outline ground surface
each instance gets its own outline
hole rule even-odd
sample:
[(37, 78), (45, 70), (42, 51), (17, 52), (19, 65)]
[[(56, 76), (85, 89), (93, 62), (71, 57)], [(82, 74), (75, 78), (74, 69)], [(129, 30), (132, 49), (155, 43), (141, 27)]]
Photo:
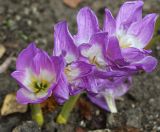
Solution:
[[(31, 119), (29, 109), (28, 112), (23, 114), (14, 114), (3, 117), (0, 116), (0, 132), (11, 132), (14, 128), (14, 132), (26, 131), (27, 132), (37, 132), (41, 131), (46, 132), (81, 132), (90, 131), (98, 129), (109, 131), (118, 132), (128, 132), (126, 131), (135, 132), (143, 131), (146, 132), (156, 132), (160, 131), (160, 64), (157, 68), (154, 73), (148, 74), (143, 74), (135, 76), (133, 80), (133, 84), (131, 89), (129, 93), (122, 98), (124, 99), (117, 101), (117, 105), (119, 113), (117, 114), (111, 114), (100, 109), (92, 104), (84, 97), (79, 102), (77, 106), (71, 116), (68, 124), (64, 126), (62, 125), (57, 125), (54, 121), (57, 114), (58, 110), (53, 112), (48, 112), (45, 116), (45, 124), (40, 131), (34, 122), (28, 121)], [(93, 9), (97, 14), (100, 20), (100, 23), (102, 23), (102, 17), (104, 12), (104, 8), (107, 7), (112, 10), (113, 13), (116, 14), (117, 10), (124, 0), (87, 0), (81, 3), (77, 8), (73, 9), (63, 4), (64, 3), (60, 0), (0, 0), (0, 44), (4, 45), (7, 50), (4, 56), (0, 60), (1, 64), (8, 56), (12, 55), (16, 57), (21, 50), (23, 48), (27, 46), (29, 42), (35, 41), (37, 42), (37, 46), (46, 50), (50, 53), (52, 53), (53, 43), (53, 25), (58, 21), (66, 19), (69, 23), (69, 27), (72, 33), (76, 33), (76, 14), (78, 10), (82, 7), (87, 5)], [(10, 73), (15, 69), (15, 63), (11, 64), (8, 69), (5, 73), (0, 74), (0, 106), (2, 105), (5, 95), (18, 89), (16, 82), (10, 77)], [(160, 0), (146, 0), (144, 8), (145, 13), (153, 12), (160, 13)], [(91, 108), (89, 118), (88, 115), (81, 112), (81, 101), (86, 102)], [(159, 42), (155, 42), (154, 50), (153, 54), (160, 60), (160, 47)]]

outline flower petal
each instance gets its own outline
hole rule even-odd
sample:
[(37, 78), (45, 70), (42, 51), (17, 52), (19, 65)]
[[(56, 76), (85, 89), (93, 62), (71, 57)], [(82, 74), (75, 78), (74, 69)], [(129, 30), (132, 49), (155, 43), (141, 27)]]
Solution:
[(27, 90), (23, 88), (21, 88), (17, 91), (17, 95), (16, 98), (18, 103), (22, 104), (35, 103), (39, 103), (43, 102), (46, 98), (50, 96), (52, 92), (52, 89), (55, 87), (51, 87), (47, 92), (48, 93), (45, 93), (41, 94), (43, 93), (36, 95), (34, 93)]
[(143, 48), (148, 44), (152, 37), (154, 32), (154, 29), (157, 17), (157, 14), (156, 14), (152, 13), (154, 14), (150, 14), (143, 18), (143, 20), (133, 23), (128, 30), (127, 34), (128, 33), (129, 35), (133, 35), (142, 43), (138, 43), (138, 45), (135, 44), (135, 47), (141, 49)]
[(31, 70), (38, 76), (43, 70), (47, 71), (52, 74), (55, 75), (55, 71), (52, 61), (50, 56), (49, 58), (49, 55), (45, 52), (41, 50), (41, 51), (38, 52), (32, 60), (31, 66)]
[(79, 12), (77, 16), (78, 32), (76, 36), (75, 35), (76, 43), (77, 45), (81, 45), (83, 43), (88, 43), (90, 39), (93, 34), (99, 31), (99, 27), (97, 18), (95, 14), (90, 8), (86, 7), (82, 8)]
[(141, 69), (145, 70), (147, 72), (151, 72), (156, 68), (158, 61), (157, 63), (157, 59), (151, 56), (147, 56), (145, 57), (141, 60), (137, 62), (132, 63), (132, 65), (136, 65), (135, 66), (140, 68)]
[(69, 91), (68, 84), (67, 80), (63, 74), (61, 74), (61, 77), (60, 77), (56, 87), (57, 88), (53, 89), (53, 94), (57, 101), (61, 104), (62, 104), (67, 100), (69, 99)]
[(116, 20), (117, 29), (121, 29), (121, 28), (125, 29), (129, 29), (128, 28), (130, 25), (131, 24), (134, 22), (142, 19), (142, 11), (143, 1), (139, 1), (141, 0), (137, 1), (134, 1), (126, 2), (122, 5), (120, 9), (117, 17)]
[(30, 92), (23, 88), (20, 88), (17, 92), (17, 97), (16, 98), (18, 103), (22, 104), (26, 104), (34, 102), (36, 99), (35, 95), (31, 92)]
[(113, 37), (109, 37), (109, 42), (107, 44), (107, 51), (106, 52), (108, 53), (106, 53), (110, 60), (116, 61), (119, 60), (123, 60), (123, 58), (121, 52), (121, 51), (118, 40), (116, 37), (112, 36)]
[(107, 41), (108, 43), (108, 34), (104, 32), (105, 33), (97, 33), (92, 36), (90, 42), (89, 40), (90, 45), (86, 46), (82, 46), (85, 48), (81, 48), (81, 54), (86, 57), (90, 60), (90, 63), (95, 64), (100, 67), (104, 67), (106, 66), (106, 62), (105, 58), (106, 54), (106, 46), (105, 48)]
[(147, 51), (142, 51), (136, 48), (125, 48), (123, 49), (122, 50), (122, 54), (125, 60), (127, 60), (127, 62), (131, 62), (130, 63), (139, 61), (145, 57), (147, 55), (148, 55), (150, 54), (145, 52)]
[(105, 16), (104, 20), (103, 31), (108, 32), (110, 34), (111, 34), (115, 33), (116, 29), (116, 22), (113, 16), (112, 17), (112, 13), (107, 9), (105, 9)]
[(33, 58), (36, 54), (38, 50), (33, 42), (32, 44), (31, 44), (19, 54), (19, 55), (16, 62), (16, 69), (19, 70), (23, 70), (27, 67), (30, 66), (32, 59), (30, 58)]
[(69, 63), (73, 61), (78, 57), (79, 53), (77, 48), (74, 43), (73, 39), (68, 29), (67, 23), (64, 21), (62, 21), (55, 25), (54, 30), (55, 30), (54, 35), (54, 49), (53, 54), (57, 56), (61, 55), (64, 51), (66, 55), (65, 56), (67, 62)]
[(25, 77), (25, 73), (21, 71), (15, 71), (11, 73), (11, 76), (18, 81), (18, 82), (21, 87), (26, 87), (21, 83), (23, 82)]
[(95, 104), (100, 107), (108, 111), (109, 111), (108, 105), (107, 105), (106, 101), (103, 96), (95, 95), (97, 96), (90, 95), (88, 94), (89, 99)]

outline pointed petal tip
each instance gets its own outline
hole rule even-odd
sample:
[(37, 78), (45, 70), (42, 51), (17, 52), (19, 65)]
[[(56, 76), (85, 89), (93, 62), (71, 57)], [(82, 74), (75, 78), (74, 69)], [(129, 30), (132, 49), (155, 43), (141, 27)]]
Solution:
[(79, 10), (79, 12), (82, 11), (92, 11), (92, 9), (90, 7), (86, 6), (84, 7)]
[(57, 27), (58, 28), (60, 26), (67, 26), (67, 22), (68, 21), (64, 20), (62, 21), (61, 21), (54, 25), (54, 29), (55, 31)]
[(141, 0), (136, 1), (138, 0), (134, 1), (128, 1), (123, 4), (123, 5), (126, 4), (133, 4), (141, 6), (140, 7), (144, 5), (144, 2)]

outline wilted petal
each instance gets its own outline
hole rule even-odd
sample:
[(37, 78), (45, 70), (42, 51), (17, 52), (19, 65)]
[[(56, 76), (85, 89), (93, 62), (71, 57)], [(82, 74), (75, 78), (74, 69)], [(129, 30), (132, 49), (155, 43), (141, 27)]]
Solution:
[(121, 29), (121, 28), (125, 29), (129, 29), (128, 28), (132, 23), (142, 19), (142, 11), (143, 1), (138, 0), (140, 1), (135, 1), (125, 2), (121, 7), (118, 14), (116, 21), (117, 29)]
[(115, 33), (116, 29), (116, 22), (110, 11), (107, 9), (105, 9), (105, 16), (104, 20), (103, 31), (108, 32), (110, 34), (111, 34)]
[(73, 39), (68, 29), (67, 23), (64, 20), (63, 22), (59, 22), (59, 23), (55, 25), (54, 30), (55, 30), (54, 35), (54, 50), (53, 54), (57, 56), (61, 55), (64, 51), (65, 53), (65, 58), (68, 63), (69, 63), (77, 59), (79, 52), (78, 54), (78, 50), (74, 43)]
[(83, 8), (79, 11), (79, 12), (77, 16), (78, 32), (76, 36), (75, 35), (76, 43), (77, 45), (81, 45), (83, 43), (88, 43), (90, 39), (91, 36), (95, 33), (99, 31), (99, 27), (97, 18), (95, 14), (90, 8), (86, 7), (85, 7)]

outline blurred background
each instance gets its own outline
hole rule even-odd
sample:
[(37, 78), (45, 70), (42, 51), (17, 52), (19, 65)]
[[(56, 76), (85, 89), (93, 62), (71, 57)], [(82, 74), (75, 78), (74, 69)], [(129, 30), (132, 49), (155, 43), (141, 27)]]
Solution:
[[(137, 132), (141, 131), (156, 132), (160, 131), (160, 64), (152, 74), (144, 74), (138, 75), (133, 78), (133, 84), (131, 90), (124, 97), (117, 101), (117, 106), (119, 113), (115, 114), (111, 114), (93, 105), (85, 96), (80, 98), (73, 112), (67, 125), (57, 125), (54, 120), (60, 108), (52, 98), (42, 104), (43, 111), (45, 116), (45, 123), (41, 131), (38, 127), (34, 122), (31, 121), (30, 110), (26, 107), (19, 106), (13, 102), (12, 95), (15, 96), (14, 92), (18, 89), (17, 83), (11, 78), (10, 73), (15, 70), (15, 60), (19, 52), (31, 42), (36, 42), (38, 47), (44, 49), (51, 54), (53, 47), (53, 25), (62, 20), (67, 20), (71, 33), (75, 34), (77, 30), (76, 19), (76, 14), (81, 7), (88, 6), (94, 10), (98, 16), (101, 27), (103, 22), (104, 9), (109, 8), (115, 16), (125, 0), (0, 0), (0, 106), (1, 110), (0, 121), (0, 132), (21, 132), (19, 131), (28, 132), (37, 132), (42, 131), (47, 132), (106, 132)], [(158, 19), (154, 37), (150, 44), (153, 50), (153, 55), (160, 59), (160, 22)], [(160, 0), (144, 0), (145, 3), (143, 9), (144, 15), (148, 13), (156, 13), (160, 14)], [(5, 99), (8, 94), (12, 96), (6, 101)], [(101, 131), (94, 131), (99, 130)]]

